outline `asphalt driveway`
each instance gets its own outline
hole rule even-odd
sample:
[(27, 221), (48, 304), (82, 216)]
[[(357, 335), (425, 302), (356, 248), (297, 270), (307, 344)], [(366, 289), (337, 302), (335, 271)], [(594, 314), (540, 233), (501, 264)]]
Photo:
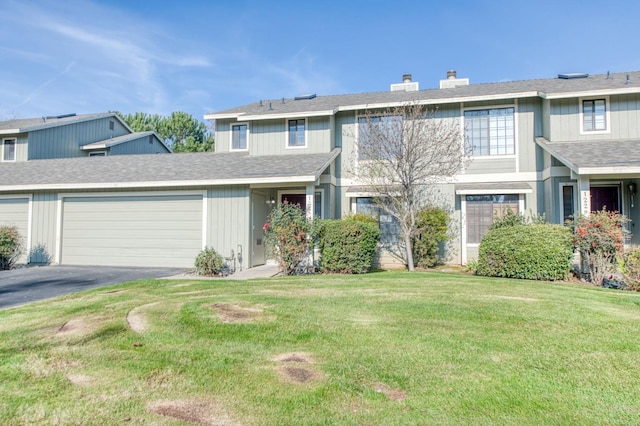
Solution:
[(180, 268), (122, 267), (90, 266), (57, 266), (30, 267), (5, 271), (0, 271), (0, 309), (32, 302), (80, 291), (146, 278), (158, 278), (177, 275), (186, 270)]

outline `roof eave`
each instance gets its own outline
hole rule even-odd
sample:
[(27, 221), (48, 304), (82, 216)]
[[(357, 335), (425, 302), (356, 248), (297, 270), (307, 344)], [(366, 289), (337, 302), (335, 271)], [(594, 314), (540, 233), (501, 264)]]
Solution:
[(572, 98), (580, 97), (599, 96), (612, 95), (633, 94), (640, 93), (640, 87), (636, 86), (631, 87), (626, 87), (615, 89), (603, 89), (583, 91), (564, 92), (552, 93), (541, 93), (541, 98), (551, 100), (555, 99)]

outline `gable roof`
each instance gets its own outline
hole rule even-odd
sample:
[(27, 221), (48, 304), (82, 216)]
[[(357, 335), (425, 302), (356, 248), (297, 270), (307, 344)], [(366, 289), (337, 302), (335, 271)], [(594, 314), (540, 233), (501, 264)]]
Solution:
[(170, 148), (165, 145), (161, 140), (159, 136), (153, 131), (148, 131), (146, 132), (136, 132), (112, 138), (105, 140), (83, 145), (81, 149), (85, 151), (100, 149), (110, 148), (110, 147), (133, 141), (150, 136), (152, 136), (165, 148), (167, 152), (172, 152)]
[(53, 189), (58, 190), (124, 188), (178, 187), (204, 185), (208, 186), (219, 185), (272, 183), (314, 183), (340, 153), (340, 148), (327, 153), (295, 155), (252, 156), (245, 153), (190, 153), (167, 155), (132, 155), (97, 157), (88, 158), (84, 157), (31, 161), (0, 164), (0, 191), (24, 191)]
[(534, 141), (551, 155), (563, 163), (574, 173), (582, 175), (606, 175), (640, 173), (640, 140), (590, 141), (550, 142), (541, 136)]
[(114, 113), (97, 113), (95, 114), (69, 114), (57, 116), (34, 118), (20, 119), (16, 119), (0, 122), (0, 135), (5, 134), (11, 134), (22, 133), (76, 123), (98, 119), (112, 117), (119, 121), (121, 124), (131, 132), (130, 127)]
[(324, 96), (317, 96), (311, 99), (294, 100), (294, 98), (266, 100), (205, 115), (204, 119), (215, 119), (236, 118), (240, 120), (253, 120), (334, 115), (341, 111), (347, 111), (391, 107), (410, 102), (416, 102), (427, 105), (435, 105), (454, 102), (468, 102), (488, 100), (533, 97), (548, 99), (555, 99), (568, 97), (611, 94), (640, 93), (640, 71), (623, 73), (592, 75), (585, 78), (553, 78), (466, 85), (442, 89), (431, 89), (415, 91), (391, 91)]

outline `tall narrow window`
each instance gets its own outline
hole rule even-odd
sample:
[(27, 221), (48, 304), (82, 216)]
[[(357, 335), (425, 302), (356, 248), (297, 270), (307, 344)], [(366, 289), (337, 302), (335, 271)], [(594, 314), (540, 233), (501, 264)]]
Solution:
[(14, 139), (5, 139), (3, 142), (3, 150), (2, 148), (3, 154), (3, 158), (2, 156), (3, 161), (15, 161), (16, 159), (16, 140)]
[(562, 224), (569, 220), (571, 220), (574, 213), (574, 186), (570, 185), (563, 185), (562, 188)]
[(583, 131), (599, 131), (607, 129), (606, 116), (606, 103), (605, 99), (597, 99), (593, 100), (583, 100)]
[(464, 112), (465, 128), (465, 136), (473, 156), (504, 155), (510, 155), (515, 154), (514, 107), (507, 108), (499, 108), (483, 110), (470, 110)]
[(306, 142), (305, 141), (305, 119), (298, 119), (294, 120), (288, 120), (288, 147), (304, 147)]
[(248, 128), (246, 124), (240, 124), (238, 125), (232, 125), (232, 143), (231, 150), (247, 150), (247, 132)]

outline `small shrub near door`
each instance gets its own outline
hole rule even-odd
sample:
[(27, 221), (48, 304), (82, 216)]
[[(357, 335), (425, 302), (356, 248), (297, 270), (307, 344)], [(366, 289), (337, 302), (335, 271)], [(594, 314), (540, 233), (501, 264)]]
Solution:
[(447, 240), (447, 233), (449, 217), (447, 213), (444, 209), (435, 207), (428, 207), (421, 210), (417, 216), (417, 225), (418, 233), (413, 239), (413, 244), (414, 258), (416, 266), (424, 268), (431, 268), (437, 265), (438, 259), (439, 245)]
[(377, 251), (380, 232), (376, 220), (361, 214), (340, 220), (326, 220), (318, 223), (318, 246), (320, 250), (320, 271), (327, 273), (338, 273), (357, 274), (369, 272)]
[(622, 270), (623, 277), (625, 285), (624, 288), (633, 291), (640, 291), (640, 248), (635, 248), (626, 251), (623, 257)]
[(22, 247), (20, 235), (16, 227), (1, 226), (0, 229), (0, 270), (7, 270), (12, 268), (22, 253)]
[(218, 254), (216, 250), (207, 247), (198, 254), (195, 261), (195, 273), (198, 275), (211, 276), (220, 274), (224, 264), (224, 260), (222, 256)]
[(519, 225), (498, 227), (490, 230), (482, 239), (480, 246), (476, 273), (479, 275), (538, 280), (559, 280), (567, 278), (571, 269), (573, 253), (572, 234), (570, 228), (560, 225), (534, 223), (529, 225)]
[(297, 204), (292, 204), (285, 201), (273, 209), (269, 216), (269, 222), (264, 225), (263, 230), (265, 234), (265, 241), (267, 250), (277, 261), (280, 270), (284, 275), (289, 275), (293, 274), (303, 261), (307, 260), (309, 255), (310, 239), (310, 235), (312, 228), (312, 222), (307, 220), (303, 211)]

